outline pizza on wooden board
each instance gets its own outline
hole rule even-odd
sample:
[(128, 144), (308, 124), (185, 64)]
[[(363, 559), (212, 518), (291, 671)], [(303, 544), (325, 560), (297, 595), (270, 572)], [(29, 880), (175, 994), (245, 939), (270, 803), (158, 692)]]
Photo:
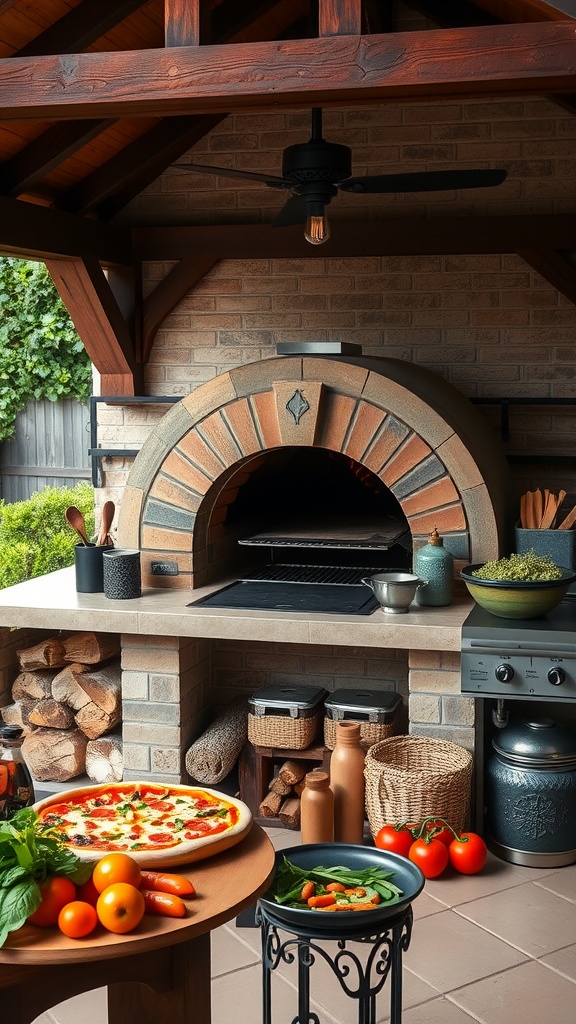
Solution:
[(133, 782), (88, 786), (53, 795), (33, 805), (39, 817), (39, 827), (59, 836), (80, 859), (94, 861), (113, 851), (126, 852), (144, 867), (164, 867), (187, 863), (205, 858), (233, 846), (245, 836), (253, 821), (250, 809), (243, 802), (210, 789), (183, 786)]

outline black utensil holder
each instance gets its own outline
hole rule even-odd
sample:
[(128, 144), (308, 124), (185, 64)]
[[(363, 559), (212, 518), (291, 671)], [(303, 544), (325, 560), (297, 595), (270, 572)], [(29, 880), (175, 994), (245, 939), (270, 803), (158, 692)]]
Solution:
[(78, 544), (75, 547), (75, 575), (77, 592), (86, 593), (102, 593), (104, 589), (103, 578), (103, 553), (113, 550), (113, 546), (102, 546)]

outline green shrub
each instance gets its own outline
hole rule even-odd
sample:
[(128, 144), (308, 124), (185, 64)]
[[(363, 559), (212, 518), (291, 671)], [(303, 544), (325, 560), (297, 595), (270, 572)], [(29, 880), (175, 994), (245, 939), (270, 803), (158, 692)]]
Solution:
[(73, 488), (47, 488), (34, 494), (26, 501), (7, 504), (0, 500), (0, 589), (74, 564), (74, 547), (79, 538), (67, 522), (65, 515), (66, 507), (76, 505), (84, 514), (88, 537), (94, 532), (94, 495), (92, 486), (87, 483), (82, 483)]

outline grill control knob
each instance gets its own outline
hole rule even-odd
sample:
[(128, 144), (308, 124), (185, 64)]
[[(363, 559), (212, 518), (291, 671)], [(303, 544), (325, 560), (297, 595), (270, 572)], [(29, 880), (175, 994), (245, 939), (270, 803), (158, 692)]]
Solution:
[(496, 679), (500, 682), (505, 683), (511, 682), (514, 676), (514, 668), (509, 664), (504, 663), (497, 666), (495, 672)]
[(557, 686), (562, 685), (565, 681), (566, 675), (565, 670), (561, 667), (553, 667), (548, 670), (547, 676), (548, 680), (552, 685)]

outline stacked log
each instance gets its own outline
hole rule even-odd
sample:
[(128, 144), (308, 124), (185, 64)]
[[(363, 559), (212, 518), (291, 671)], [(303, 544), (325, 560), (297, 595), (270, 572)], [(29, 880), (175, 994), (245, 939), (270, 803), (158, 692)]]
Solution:
[(282, 826), (289, 829), (298, 830), (300, 826), (300, 797), (304, 784), (304, 777), (309, 768), (305, 763), (292, 760), (287, 760), (281, 765), (269, 784), (269, 791), (259, 805), (259, 815), (264, 818), (274, 818), (278, 817)]
[(5, 724), (20, 726), (24, 730), (23, 754), (36, 781), (65, 781), (86, 773), (93, 782), (121, 781), (122, 775), (122, 743), (119, 728), (122, 707), (119, 641), (115, 635), (84, 632), (51, 638), (17, 653), (20, 672), (13, 684), (11, 693), (13, 703), (0, 710)]

